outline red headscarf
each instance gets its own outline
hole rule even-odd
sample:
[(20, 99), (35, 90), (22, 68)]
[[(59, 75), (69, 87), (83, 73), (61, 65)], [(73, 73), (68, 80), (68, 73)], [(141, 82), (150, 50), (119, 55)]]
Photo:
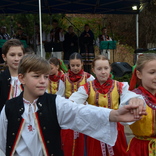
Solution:
[(130, 81), (129, 90), (133, 90), (134, 89), (141, 84), (141, 82), (139, 78), (137, 77), (136, 73), (136, 69), (134, 69), (132, 76)]

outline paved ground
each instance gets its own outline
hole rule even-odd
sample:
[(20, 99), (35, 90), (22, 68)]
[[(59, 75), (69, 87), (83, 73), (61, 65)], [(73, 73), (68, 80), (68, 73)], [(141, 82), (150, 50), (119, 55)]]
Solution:
[(129, 143), (129, 142), (134, 135), (133, 135), (131, 130), (127, 124), (125, 127), (124, 125), (126, 137), (127, 139), (127, 143)]

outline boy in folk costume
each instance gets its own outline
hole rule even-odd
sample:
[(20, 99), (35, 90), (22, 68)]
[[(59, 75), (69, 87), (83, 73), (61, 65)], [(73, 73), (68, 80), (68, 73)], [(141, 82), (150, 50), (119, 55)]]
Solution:
[(21, 84), (19, 80), (18, 79), (18, 66), (20, 61), (24, 54), (24, 47), (20, 40), (16, 39), (11, 39), (4, 43), (4, 44), (2, 48), (2, 57), (6, 63), (6, 67), (4, 71), (0, 73), (0, 111), (1, 111), (4, 105), (7, 100), (17, 96), (21, 93), (22, 89), (23, 89)]
[[(118, 110), (114, 110), (102, 108), (95, 107), (90, 105), (86, 106), (82, 104), (79, 105), (65, 98), (58, 95), (49, 94), (45, 92), (48, 84), (48, 75), (50, 71), (50, 67), (48, 62), (44, 59), (38, 56), (34, 55), (25, 55), (21, 61), (18, 72), (19, 73), (18, 77), (24, 87), (24, 91), (17, 97), (7, 101), (5, 106), (4, 106), (0, 115), (0, 149), (8, 156), (44, 156), (63, 156), (63, 153), (61, 149), (60, 134), (60, 129), (62, 128), (66, 129), (69, 128), (78, 131), (112, 145), (115, 143), (117, 135), (116, 124), (115, 122), (120, 121), (126, 122), (129, 121), (135, 121), (141, 119), (141, 115), (146, 114), (144, 106), (144, 102), (142, 100), (138, 102), (134, 98), (135, 103), (129, 103), (129, 105), (123, 107)], [(94, 121), (89, 119), (94, 117)]]
[[(79, 88), (78, 92), (73, 93), (69, 99), (78, 103), (85, 103), (86, 101), (90, 104), (94, 105), (98, 107), (102, 107), (114, 109), (118, 109), (119, 105), (123, 105), (124, 104), (130, 100), (135, 97), (138, 98), (142, 98), (142, 97), (129, 91), (128, 89), (129, 87), (127, 82), (120, 82), (113, 80), (110, 78), (110, 74), (111, 68), (107, 57), (102, 55), (96, 56), (92, 63), (92, 67), (93, 71), (96, 76), (96, 79), (85, 84)], [(111, 146), (95, 139), (88, 136), (87, 139), (87, 156), (109, 156), (126, 156), (126, 152), (127, 146), (126, 138), (124, 132), (124, 128), (119, 122), (118, 124), (118, 137), (115, 146)]]

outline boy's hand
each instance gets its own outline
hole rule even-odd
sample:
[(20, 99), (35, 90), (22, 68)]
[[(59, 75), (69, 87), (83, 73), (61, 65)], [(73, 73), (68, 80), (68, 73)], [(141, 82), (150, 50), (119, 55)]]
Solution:
[(128, 105), (133, 106), (138, 106), (136, 108), (132, 108), (131, 111), (132, 115), (133, 113), (135, 118), (139, 118), (140, 114), (141, 116), (142, 111), (145, 111), (145, 105), (144, 100), (137, 98), (132, 98), (131, 100), (130, 98)]
[(130, 122), (139, 120), (143, 117), (140, 116), (144, 115), (148, 115), (147, 114), (145, 110), (145, 106), (142, 110), (140, 114), (139, 112), (139, 114), (136, 118), (134, 115), (131, 111), (132, 110), (138, 108), (138, 106), (134, 105), (126, 105), (122, 107), (117, 110), (113, 110), (110, 112), (110, 116), (109, 117), (110, 121), (115, 122)]

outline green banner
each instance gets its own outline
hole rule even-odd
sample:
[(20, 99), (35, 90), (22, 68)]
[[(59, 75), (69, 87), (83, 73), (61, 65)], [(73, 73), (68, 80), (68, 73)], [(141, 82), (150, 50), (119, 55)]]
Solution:
[[(2, 48), (3, 44), (8, 40), (0, 39), (0, 40), (0, 48)], [(20, 40), (21, 42), (24, 46), (25, 49), (27, 46), (28, 46), (25, 40)]]

